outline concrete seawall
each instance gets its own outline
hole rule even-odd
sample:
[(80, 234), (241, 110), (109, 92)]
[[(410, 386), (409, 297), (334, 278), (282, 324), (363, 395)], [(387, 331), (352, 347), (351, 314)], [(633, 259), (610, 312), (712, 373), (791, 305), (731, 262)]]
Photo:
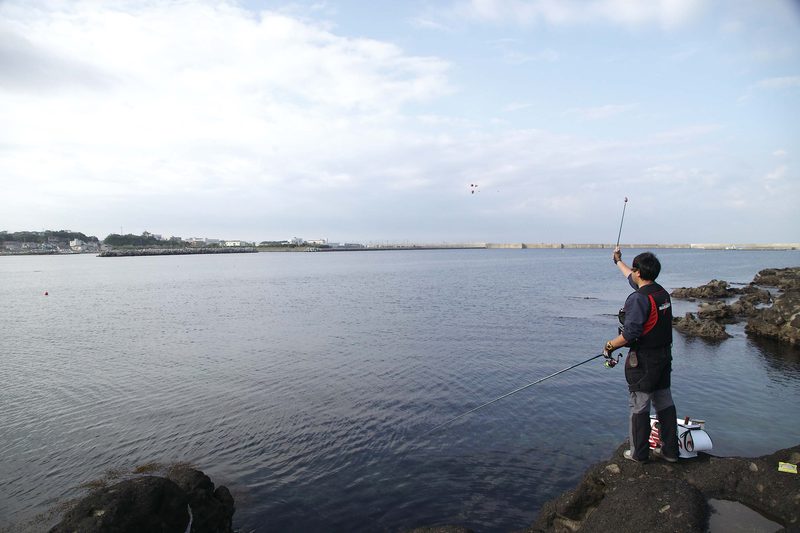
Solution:
[[(626, 243), (620, 244), (620, 248), (651, 249), (694, 249), (717, 250), (796, 250), (800, 249), (800, 243), (679, 243), (660, 244), (652, 243)], [(486, 243), (485, 248), (490, 249), (613, 249), (615, 245), (608, 243)]]
[(232, 247), (228, 248), (150, 248), (128, 249), (118, 249), (103, 251), (97, 257), (122, 257), (145, 256), (178, 255), (224, 254), (241, 253), (256, 253), (257, 249), (250, 247)]

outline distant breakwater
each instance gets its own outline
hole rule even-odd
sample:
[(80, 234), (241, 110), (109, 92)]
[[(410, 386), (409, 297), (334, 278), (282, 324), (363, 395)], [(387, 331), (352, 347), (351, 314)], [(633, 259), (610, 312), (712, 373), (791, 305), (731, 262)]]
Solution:
[(259, 250), (253, 247), (228, 247), (224, 248), (166, 248), (162, 249), (158, 248), (122, 249), (107, 250), (100, 253), (97, 257), (122, 257), (145, 256), (176, 255), (222, 254), (237, 253), (255, 253)]
[[(490, 243), (470, 243), (412, 244), (407, 243), (399, 244), (373, 244), (356, 247), (326, 247), (303, 249), (303, 251), (361, 251), (384, 250), (421, 250), (444, 249), (613, 249), (616, 244), (604, 243)], [(682, 249), (715, 250), (794, 250), (800, 249), (800, 243), (674, 243), (668, 244), (644, 243), (619, 244), (622, 249)]]
[[(379, 250), (432, 250), (463, 249), (613, 249), (615, 245), (606, 243), (507, 243), (411, 244), (384, 244), (350, 247), (244, 247), (161, 248), (114, 249), (101, 252), (97, 257), (118, 257), (174, 255), (223, 254), (232, 253), (250, 253), (279, 251), (290, 252), (374, 251)], [(800, 250), (800, 243), (749, 243), (745, 244), (723, 243), (681, 244), (660, 244), (652, 243), (642, 244), (633, 243), (619, 245), (624, 249), (685, 249), (708, 250)]]
[[(641, 244), (631, 243), (629, 244), (620, 244), (620, 248), (649, 249), (690, 249), (713, 250), (793, 250), (800, 249), (800, 243), (705, 243), (663, 244), (647, 243)], [(549, 249), (613, 249), (615, 244), (593, 243), (516, 243), (504, 244), (486, 243), (485, 248)]]

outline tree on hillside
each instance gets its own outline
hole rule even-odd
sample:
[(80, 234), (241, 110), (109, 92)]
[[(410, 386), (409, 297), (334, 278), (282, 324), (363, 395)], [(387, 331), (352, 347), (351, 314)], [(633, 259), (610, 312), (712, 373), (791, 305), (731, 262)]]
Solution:
[(85, 242), (99, 242), (98, 238), (94, 236), (87, 236), (81, 232), (75, 232), (68, 230), (48, 230), (40, 232), (30, 231), (22, 231), (10, 233), (6, 231), (0, 231), (0, 242), (19, 242), (38, 243), (43, 244), (48, 242), (51, 237), (54, 237), (60, 241), (67, 241), (79, 239)]
[(160, 240), (149, 234), (137, 235), (129, 234), (125, 235), (115, 234), (109, 234), (103, 241), (103, 243), (110, 246), (121, 247), (129, 246), (130, 247), (179, 247), (185, 245), (181, 241), (177, 241), (173, 239), (165, 241)]

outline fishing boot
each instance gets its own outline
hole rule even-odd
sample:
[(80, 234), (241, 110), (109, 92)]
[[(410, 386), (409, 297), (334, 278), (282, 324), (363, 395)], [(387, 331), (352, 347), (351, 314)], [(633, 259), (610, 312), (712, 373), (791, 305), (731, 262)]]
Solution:
[(661, 446), (661, 454), (666, 461), (675, 462), (679, 456), (679, 452), (677, 430), (677, 413), (674, 405), (657, 412), (657, 418), (659, 423)]

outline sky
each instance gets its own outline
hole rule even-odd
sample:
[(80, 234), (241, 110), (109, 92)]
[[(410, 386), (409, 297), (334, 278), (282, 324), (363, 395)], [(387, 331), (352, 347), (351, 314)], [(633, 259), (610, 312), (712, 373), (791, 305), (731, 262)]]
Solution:
[(800, 241), (800, 3), (796, 0), (517, 0), (298, 1), (242, 0), (192, 1), (68, 1), (0, 0), (0, 231), (67, 229), (100, 237), (122, 232), (259, 241), (299, 238), (361, 243), (615, 243), (624, 209), (621, 243), (759, 243)]

